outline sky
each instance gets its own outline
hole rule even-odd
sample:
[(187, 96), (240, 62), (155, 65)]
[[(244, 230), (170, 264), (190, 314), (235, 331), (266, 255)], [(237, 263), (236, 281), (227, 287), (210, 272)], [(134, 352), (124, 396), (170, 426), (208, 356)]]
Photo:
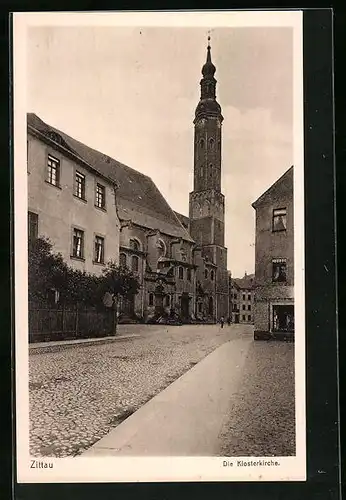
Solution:
[(255, 214), (251, 204), (293, 164), (293, 30), (289, 28), (216, 28), (98, 27), (46, 27), (29, 27), (27, 45), (27, 111), (36, 113), (42, 120), (90, 146), (151, 177), (174, 211), (188, 215), (189, 193), (193, 188), (193, 170), (194, 112), (200, 97), (201, 68), (205, 61), (208, 31), (210, 32), (212, 61), (216, 67), (217, 97), (224, 119), (222, 130), (222, 191), (225, 196), (225, 244), (228, 249), (228, 268), (236, 278), (254, 272)]

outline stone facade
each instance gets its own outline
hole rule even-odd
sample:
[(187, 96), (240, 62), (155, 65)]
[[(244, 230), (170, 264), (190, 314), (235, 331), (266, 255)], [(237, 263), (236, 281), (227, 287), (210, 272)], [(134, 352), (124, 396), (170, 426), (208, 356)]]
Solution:
[[(204, 259), (204, 265), (197, 266), (197, 284), (202, 294), (203, 292), (208, 314), (216, 320), (222, 316), (227, 319), (229, 312), (229, 296), (227, 262), (227, 250), (224, 244), (224, 225), (225, 203), (224, 196), (221, 191), (221, 162), (222, 128), (223, 117), (221, 113), (221, 108), (216, 99), (216, 80), (214, 76), (216, 69), (211, 60), (211, 49), (208, 44), (206, 62), (202, 68), (201, 91), (200, 100), (195, 111), (194, 128), (194, 189), (190, 194), (189, 205), (190, 233), (192, 237), (201, 248), (201, 254)], [(203, 307), (199, 304), (198, 315)], [(213, 266), (213, 269), (208, 270), (208, 266)]]
[[(112, 260), (118, 262), (119, 257), (120, 223), (116, 208), (116, 185), (112, 180), (99, 174), (74, 154), (59, 134), (52, 135), (39, 133), (35, 128), (29, 126), (27, 142), (28, 215), (28, 231), (29, 235), (49, 238), (56, 253), (61, 253), (65, 261), (75, 268), (96, 274), (100, 274), (105, 262)], [(102, 189), (103, 202), (101, 207), (96, 206), (96, 198), (97, 185)], [(74, 233), (76, 229), (81, 239), (78, 249)], [(78, 191), (76, 184), (77, 174), (82, 182)], [(97, 256), (96, 237), (101, 247)]]
[(294, 331), (294, 239), (293, 166), (263, 194), (253, 205), (256, 212), (255, 272), (255, 303), (254, 314), (255, 338), (260, 338), (268, 335), (292, 335)]

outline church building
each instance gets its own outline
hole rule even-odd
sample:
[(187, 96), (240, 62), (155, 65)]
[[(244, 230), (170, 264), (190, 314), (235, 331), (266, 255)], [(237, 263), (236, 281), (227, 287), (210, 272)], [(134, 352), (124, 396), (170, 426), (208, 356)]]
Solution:
[(199, 264), (197, 268), (197, 310), (200, 310), (203, 296), (207, 295), (208, 305), (207, 310), (209, 314), (213, 311), (216, 318), (229, 317), (229, 299), (227, 261), (227, 252), (224, 239), (225, 223), (224, 219), (225, 209), (225, 198), (221, 191), (221, 164), (222, 126), (223, 118), (220, 106), (216, 99), (216, 80), (214, 76), (216, 69), (211, 59), (211, 48), (208, 42), (206, 62), (202, 69), (202, 78), (200, 82), (201, 96), (195, 112), (194, 127), (194, 183), (193, 190), (190, 194), (189, 206), (190, 232), (191, 236), (197, 245), (201, 247), (204, 266)]
[[(93, 272), (96, 265), (98, 274), (109, 259), (131, 269), (140, 281), (141, 287), (134, 300), (121, 303), (122, 320), (155, 321), (174, 309), (184, 322), (198, 320), (214, 322), (229, 315), (227, 259), (227, 250), (224, 245), (224, 196), (221, 191), (221, 128), (223, 119), (216, 95), (215, 67), (211, 59), (211, 49), (208, 43), (206, 61), (202, 69), (201, 95), (194, 117), (194, 183), (189, 202), (189, 217), (173, 211), (151, 178), (88, 146), (44, 122), (33, 113), (28, 113), (28, 178), (29, 210), (38, 214), (38, 235), (50, 238), (55, 248), (69, 260), (69, 264)], [(42, 197), (43, 187), (47, 190), (47, 179), (52, 170), (52, 158), (58, 161), (60, 182), (51, 196)], [(78, 259), (72, 258), (77, 232), (82, 234), (85, 250)], [(93, 249), (99, 240), (103, 243), (102, 259), (97, 260)], [(104, 187), (107, 204), (99, 205), (99, 185)], [(47, 214), (54, 214), (54, 223), (43, 224)], [(58, 203), (62, 196), (64, 201), (63, 210)], [(36, 177), (29, 174), (33, 169), (39, 173)], [(78, 189), (82, 182), (82, 189), (80, 197)]]

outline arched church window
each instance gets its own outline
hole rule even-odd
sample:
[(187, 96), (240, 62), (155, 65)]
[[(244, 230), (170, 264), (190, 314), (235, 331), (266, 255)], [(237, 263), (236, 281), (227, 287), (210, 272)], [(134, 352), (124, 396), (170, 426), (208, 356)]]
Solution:
[(206, 204), (206, 215), (210, 215), (211, 210), (210, 203), (207, 199)]
[(163, 240), (159, 239), (157, 245), (159, 253), (159, 257), (165, 257), (166, 255), (166, 246)]
[(212, 177), (213, 173), (213, 165), (211, 162), (209, 165), (209, 176)]
[(134, 239), (130, 239), (130, 247), (132, 250), (139, 251), (140, 249), (140, 245), (138, 241), (139, 240)]
[(119, 263), (121, 267), (126, 267), (127, 263), (127, 261), (126, 254), (122, 253), (121, 253), (119, 257)]
[(139, 260), (138, 256), (132, 256), (131, 261), (132, 272), (138, 272), (139, 266)]
[(183, 267), (180, 266), (178, 269), (178, 273), (179, 279), (184, 279), (184, 271)]
[(209, 143), (210, 149), (213, 150), (214, 148), (214, 146), (215, 142), (213, 138), (210, 138)]
[(200, 145), (201, 149), (204, 149), (205, 143), (204, 139), (202, 137), (200, 140)]

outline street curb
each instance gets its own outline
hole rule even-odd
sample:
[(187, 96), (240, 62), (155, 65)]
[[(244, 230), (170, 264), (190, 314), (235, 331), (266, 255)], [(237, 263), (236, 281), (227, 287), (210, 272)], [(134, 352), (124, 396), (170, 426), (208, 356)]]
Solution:
[(42, 349), (54, 347), (60, 347), (78, 345), (82, 344), (83, 345), (87, 344), (92, 345), (98, 342), (103, 342), (123, 340), (133, 338), (139, 338), (141, 335), (130, 334), (128, 335), (116, 336), (112, 336), (90, 339), (78, 339), (63, 341), (56, 341), (40, 342), (29, 344), (29, 350)]

